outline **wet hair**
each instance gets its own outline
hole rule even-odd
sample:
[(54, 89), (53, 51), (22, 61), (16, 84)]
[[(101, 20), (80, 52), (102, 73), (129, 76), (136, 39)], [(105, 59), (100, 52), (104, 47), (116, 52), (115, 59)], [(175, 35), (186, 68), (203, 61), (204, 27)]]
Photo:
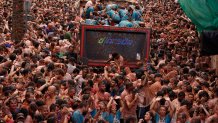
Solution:
[(169, 80), (161, 80), (161, 83), (164, 84), (168, 85), (169, 84)]
[(168, 92), (168, 88), (167, 87), (163, 87), (161, 90), (165, 96)]
[(73, 80), (68, 80), (67, 82), (69, 87), (75, 87), (76, 84), (75, 83)]
[(129, 82), (126, 82), (125, 85), (127, 90), (128, 90), (133, 87), (133, 83)]
[(190, 76), (195, 77), (197, 75), (196, 71), (192, 70), (189, 72)]
[(41, 86), (45, 84), (47, 82), (43, 79), (39, 79), (35, 82), (37, 82), (37, 84), (41, 85)]
[(161, 106), (164, 106), (166, 101), (164, 98), (161, 98), (160, 101), (159, 101)]
[(207, 97), (205, 98), (209, 99), (209, 95), (206, 91), (202, 91), (199, 93), (199, 98), (201, 99), (203, 97)]
[(20, 73), (23, 75), (27, 75), (30, 71), (30, 69), (23, 69)]
[(139, 69), (140, 70), (135, 71), (136, 75), (137, 80), (138, 79), (141, 79), (144, 74), (144, 71)]
[(54, 67), (54, 63), (50, 63), (47, 65), (47, 69), (50, 73), (50, 71), (54, 70), (55, 66)]
[(87, 103), (85, 102), (81, 102), (78, 107), (78, 108), (82, 108), (87, 106)]
[(187, 92), (192, 92), (192, 88), (191, 85), (188, 85), (186, 89)]
[(58, 69), (55, 69), (55, 73), (56, 71), (58, 75), (64, 76), (65, 74), (64, 70), (60, 68), (56, 68)]
[(126, 123), (130, 123), (134, 122), (135, 123), (136, 122), (136, 118), (134, 117), (128, 117), (126, 121)]
[(17, 54), (13, 53), (12, 54), (11, 53), (9, 57), (10, 59), (10, 60), (14, 61), (16, 59), (16, 55)]
[(90, 94), (84, 94), (82, 97), (83, 102), (84, 101), (86, 101), (90, 98)]
[(217, 123), (218, 122), (218, 118), (217, 117), (213, 117), (210, 121), (210, 123)]
[(40, 107), (46, 104), (45, 103), (45, 102), (41, 100), (37, 100), (36, 103), (37, 106)]
[(104, 120), (99, 120), (98, 123), (106, 123), (106, 121)]
[(12, 101), (14, 101), (18, 102), (18, 99), (14, 97), (12, 98), (10, 98), (8, 102), (9, 105)]
[(218, 95), (218, 87), (217, 85), (214, 89), (214, 93), (217, 98)]
[(38, 114), (34, 115), (34, 118), (37, 123), (43, 122), (45, 118), (44, 117), (42, 114)]
[(184, 68), (183, 69), (183, 74), (188, 74), (189, 73), (189, 69), (186, 67)]
[(55, 123), (57, 119), (56, 115), (54, 114), (50, 114), (47, 119), (47, 123)]
[(0, 72), (0, 76), (4, 76), (9, 72), (5, 69), (2, 69)]
[(35, 103), (31, 103), (29, 106), (29, 110), (30, 108), (33, 112), (37, 111), (38, 107)]
[(182, 112), (177, 115), (180, 115), (182, 119), (186, 119), (187, 117), (187, 115), (183, 112)]
[(156, 95), (158, 98), (158, 96), (162, 96), (163, 97), (164, 96), (164, 92), (162, 91), (158, 91)]
[(34, 89), (35, 85), (35, 83), (33, 82), (29, 82), (27, 86), (29, 89), (29, 87)]
[(164, 105), (160, 105), (159, 109), (158, 110), (159, 112), (161, 108), (164, 108), (166, 111), (166, 115), (168, 112), (167, 107)]
[(199, 110), (199, 114), (203, 114), (206, 115), (206, 113), (203, 108), (199, 108), (198, 112)]
[(72, 109), (76, 110), (79, 106), (80, 101), (79, 103), (79, 101), (75, 101), (72, 106)]
[(174, 91), (170, 91), (169, 93), (169, 97), (172, 101), (173, 100), (177, 97), (175, 92)]
[(56, 102), (56, 104), (60, 106), (64, 104), (68, 104), (67, 103), (65, 100), (61, 99), (57, 99)]
[(37, 48), (38, 48), (40, 43), (36, 41), (34, 41), (32, 42), (34, 47)]
[(178, 93), (178, 97), (181, 97), (185, 98), (185, 92), (182, 91)]
[(29, 113), (27, 109), (23, 108), (21, 108), (19, 112), (24, 114), (24, 118), (25, 116), (26, 118)]
[(191, 123), (201, 123), (201, 119), (198, 117), (193, 117), (190, 122)]
[(114, 60), (119, 58), (120, 55), (117, 53), (113, 53), (112, 56), (113, 61)]
[(78, 74), (80, 71), (80, 69), (79, 68), (75, 68), (73, 72), (74, 74)]
[(188, 109), (189, 110), (190, 110), (192, 106), (191, 102), (190, 102), (187, 100), (182, 100), (181, 105), (181, 106), (186, 105)]
[(0, 63), (2, 63), (5, 59), (3, 56), (0, 56)]
[(208, 82), (204, 82), (199, 85), (204, 86), (207, 88), (209, 88), (209, 86), (210, 86)]
[(202, 89), (200, 88), (202, 87), (198, 86), (194, 88), (194, 93), (196, 94)]
[(57, 104), (53, 104), (55, 103), (51, 104), (49, 108), (50, 112), (55, 112), (57, 107)]
[(88, 83), (90, 87), (93, 87), (94, 83), (93, 80), (88, 80)]

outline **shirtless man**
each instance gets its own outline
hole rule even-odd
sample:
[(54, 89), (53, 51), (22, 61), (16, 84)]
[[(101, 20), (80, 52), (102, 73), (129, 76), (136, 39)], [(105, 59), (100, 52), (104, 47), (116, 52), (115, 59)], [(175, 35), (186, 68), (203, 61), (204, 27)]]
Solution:
[(53, 86), (49, 86), (48, 89), (47, 94), (45, 98), (46, 105), (50, 106), (51, 104), (55, 103), (56, 99), (55, 90), (56, 92), (56, 87), (52, 85)]

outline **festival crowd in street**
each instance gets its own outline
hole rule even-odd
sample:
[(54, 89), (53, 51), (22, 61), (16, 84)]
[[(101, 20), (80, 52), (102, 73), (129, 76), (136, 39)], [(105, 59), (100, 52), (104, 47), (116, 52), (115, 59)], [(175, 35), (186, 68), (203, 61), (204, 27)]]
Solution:
[[(122, 5), (118, 5), (114, 2), (107, 4), (93, 0), (88, 1), (83, 8), (83, 12), (78, 16), (78, 8), (75, 8), (76, 2), (72, 0), (32, 0), (29, 18), (27, 25), (27, 29), (23, 39), (20, 43), (15, 43), (11, 40), (12, 14), (12, 0), (0, 1), (0, 123), (218, 123), (218, 76), (215, 74), (215, 70), (211, 68), (211, 61), (210, 57), (200, 57), (199, 52), (199, 43), (195, 27), (185, 15), (178, 4), (171, 0), (159, 1), (146, 0), (143, 4), (126, 2)], [(122, 65), (125, 60), (119, 53), (114, 53), (110, 65), (106, 66), (102, 68), (87, 66), (83, 64), (79, 56), (80, 46), (80, 24), (141, 28), (152, 28), (150, 58), (138, 61), (136, 70)]]

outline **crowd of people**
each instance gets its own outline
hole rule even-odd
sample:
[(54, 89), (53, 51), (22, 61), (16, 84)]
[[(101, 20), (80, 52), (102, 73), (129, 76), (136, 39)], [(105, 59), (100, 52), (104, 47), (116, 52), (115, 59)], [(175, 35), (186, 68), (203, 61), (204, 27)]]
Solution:
[(83, 8), (82, 16), (85, 22), (85, 24), (92, 25), (102, 25), (107, 26), (126, 27), (135, 27), (135, 28), (139, 27), (144, 26), (143, 19), (143, 11), (144, 11), (142, 6), (139, 6), (142, 4), (136, 3), (128, 2), (121, 4), (117, 4), (109, 1), (108, 3), (99, 1), (91, 0), (87, 2)]
[[(0, 122), (3, 123), (218, 123), (218, 77), (215, 72), (215, 70), (211, 68), (210, 57), (200, 57), (199, 52), (199, 43), (195, 28), (183, 13), (178, 3), (171, 1), (155, 1), (147, 0), (142, 10), (136, 3), (133, 7), (127, 3), (119, 6), (115, 3), (107, 5), (92, 0), (87, 2), (82, 17), (76, 16), (75, 1), (71, 0), (32, 0), (30, 14), (31, 19), (27, 23), (27, 29), (23, 39), (20, 43), (15, 44), (11, 39), (11, 13), (12, 1), (0, 1), (0, 82)], [(114, 53), (109, 65), (103, 67), (102, 71), (94, 67), (84, 65), (81, 61), (79, 55), (80, 45), (79, 34), (80, 24), (96, 17), (106, 17), (103, 19), (109, 19), (111, 23), (99, 22), (99, 24), (112, 26), (121, 25), (122, 19), (126, 17), (126, 21), (138, 21), (132, 15), (139, 7), (143, 16), (140, 18), (146, 28), (152, 28), (150, 58), (138, 61), (137, 68), (133, 69), (123, 65), (123, 61), (122, 54)], [(130, 16), (120, 16), (121, 11), (130, 12)], [(117, 7), (112, 7), (109, 5), (116, 5)], [(115, 18), (118, 14), (120, 19)], [(103, 10), (102, 13), (97, 10)]]

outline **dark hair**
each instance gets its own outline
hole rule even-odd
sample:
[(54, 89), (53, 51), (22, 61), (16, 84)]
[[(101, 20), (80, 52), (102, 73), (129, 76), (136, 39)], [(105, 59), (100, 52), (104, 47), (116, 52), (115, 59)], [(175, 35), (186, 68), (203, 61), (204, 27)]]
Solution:
[(25, 116), (26, 118), (29, 113), (27, 109), (23, 108), (21, 108), (19, 112), (24, 114), (24, 118)]
[(21, 71), (22, 76), (23, 75), (27, 75), (30, 71), (29, 69), (25, 69)]
[(2, 63), (5, 59), (3, 56), (0, 56), (0, 63)]
[(72, 109), (76, 110), (79, 106), (80, 101), (79, 103), (79, 101), (75, 101), (72, 106)]
[(152, 119), (151, 118), (152, 123), (156, 122), (155, 121), (155, 117), (153, 116), (155, 116), (152, 111), (148, 111), (148, 114), (149, 112), (150, 116)]
[(134, 117), (128, 117), (126, 121), (126, 123), (130, 123), (134, 122), (135, 123), (136, 122), (136, 118)]
[(161, 98), (160, 101), (159, 101), (161, 106), (164, 106), (166, 101), (164, 98)]
[(75, 82), (72, 80), (68, 80), (67, 83), (68, 83), (70, 87), (74, 87), (75, 86)]
[(33, 116), (35, 117), (34, 118), (37, 123), (44, 121), (44, 116), (41, 114), (37, 114)]
[(165, 108), (166, 112), (167, 115), (168, 112), (167, 107), (164, 105), (160, 105), (159, 110), (159, 112), (161, 107)]
[(190, 122), (191, 123), (201, 123), (201, 119), (198, 117), (193, 117)]
[(156, 95), (158, 98), (158, 96), (162, 96), (163, 97), (164, 96), (164, 92), (162, 91), (158, 91)]
[(120, 55), (117, 53), (112, 53), (112, 60), (118, 59)]
[(47, 82), (43, 79), (39, 79), (36, 81), (38, 83), (36, 84), (43, 85)]
[(2, 69), (0, 72), (0, 76), (5, 76), (6, 75), (8, 71), (6, 69)]
[(168, 87), (163, 87), (161, 90), (165, 96), (168, 92)]
[(162, 77), (163, 76), (159, 73), (156, 73), (154, 78), (158, 77)]
[(45, 105), (44, 101), (40, 100), (38, 100), (37, 99), (36, 104), (38, 107)]
[(103, 120), (99, 120), (98, 123), (105, 123), (107, 122)]
[(178, 93), (178, 97), (180, 97), (183, 98), (181, 97), (185, 98), (185, 92), (182, 91)]
[(175, 92), (174, 91), (170, 91), (169, 93), (169, 97), (172, 101), (173, 100), (177, 97)]
[(189, 69), (186, 67), (184, 68), (183, 69), (183, 74), (188, 74), (189, 73)]
[(14, 101), (18, 102), (18, 99), (14, 97), (12, 98), (10, 98), (8, 102), (9, 105), (12, 101)]
[(53, 71), (57, 72), (58, 75), (64, 76), (65, 74), (64, 70), (60, 68), (58, 68)]
[(210, 86), (208, 82), (204, 82), (199, 85), (204, 86), (208, 88), (210, 87), (208, 86)]
[(161, 80), (162, 85), (163, 84), (167, 84), (168, 85), (169, 84), (169, 80)]
[(127, 90), (128, 90), (133, 87), (133, 83), (129, 82), (125, 82), (127, 83), (125, 85)]
[(191, 85), (188, 85), (186, 89), (186, 91), (191, 93), (192, 92), (192, 88)]
[(38, 107), (35, 103), (31, 103), (29, 106), (29, 110), (30, 108), (33, 112), (37, 111)]
[(208, 100), (209, 98), (209, 94), (205, 91), (201, 91), (199, 94), (199, 98), (206, 97)]
[(192, 106), (191, 102), (190, 102), (187, 100), (182, 100), (181, 105), (181, 106), (186, 105), (189, 110), (190, 110)]
[(197, 75), (196, 71), (193, 70), (188, 73), (193, 77), (195, 77)]
[(68, 104), (67, 103), (65, 100), (61, 99), (57, 99), (56, 102), (57, 105), (60, 106), (64, 104)]
[(81, 108), (82, 108), (87, 106), (87, 103), (85, 102), (81, 102), (78, 107)]
[(20, 48), (18, 48), (14, 50), (13, 53), (14, 53), (18, 55), (22, 54), (22, 49)]
[(55, 112), (57, 105), (58, 104), (53, 104), (55, 103), (51, 104), (49, 108), (50, 110), (50, 112)]
[(47, 123), (55, 123), (57, 119), (56, 115), (54, 114), (50, 114), (47, 119)]
[(54, 63), (50, 63), (47, 65), (47, 69), (50, 73), (50, 71), (54, 70), (55, 66), (54, 67)]
[(12, 54), (11, 53), (9, 57), (10, 59), (10, 60), (14, 61), (16, 59), (16, 55), (17, 54), (13, 53)]

